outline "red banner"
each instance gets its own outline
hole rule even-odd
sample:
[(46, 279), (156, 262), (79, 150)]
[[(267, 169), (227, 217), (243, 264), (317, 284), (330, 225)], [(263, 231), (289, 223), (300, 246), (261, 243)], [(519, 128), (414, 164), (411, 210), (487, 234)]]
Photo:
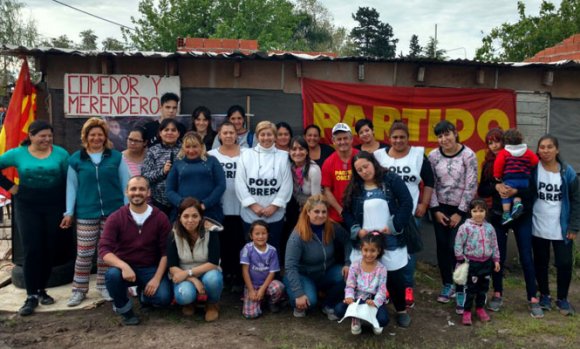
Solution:
[(322, 142), (331, 143), (331, 129), (337, 122), (343, 122), (351, 126), (354, 135), (354, 126), (357, 121), (364, 118), (369, 119), (373, 122), (376, 139), (388, 143), (388, 132), (394, 120), (401, 120), (408, 124), (410, 133), (409, 141), (413, 145), (420, 145), (430, 149), (438, 146), (437, 139), (432, 128), (441, 120), (446, 119), (456, 125), (460, 141), (475, 151), (479, 160), (483, 160), (486, 147), (485, 136), (489, 129), (498, 126), (505, 129), (516, 126), (516, 95), (513, 90), (497, 89), (433, 88), (396, 87), (332, 82), (303, 78), (302, 83), (303, 113), (304, 128), (311, 123), (319, 126), (323, 133)]

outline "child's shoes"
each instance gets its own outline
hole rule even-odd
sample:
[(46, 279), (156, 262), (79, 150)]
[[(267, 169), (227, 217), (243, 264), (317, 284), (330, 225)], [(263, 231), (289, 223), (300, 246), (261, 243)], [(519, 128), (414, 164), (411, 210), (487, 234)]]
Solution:
[(476, 311), (478, 317), (481, 322), (486, 322), (490, 321), (490, 318), (484, 308), (477, 308)]
[(467, 326), (471, 326), (472, 324), (472, 316), (471, 311), (464, 311), (463, 315), (462, 316), (462, 321), (463, 325)]
[(503, 212), (502, 216), (502, 220), (501, 224), (503, 225), (507, 225), (509, 223), (513, 221), (513, 218), (510, 212)]
[(514, 203), (511, 211), (511, 215), (512, 219), (516, 219), (522, 215), (524, 211), (524, 207), (522, 203), (518, 201)]

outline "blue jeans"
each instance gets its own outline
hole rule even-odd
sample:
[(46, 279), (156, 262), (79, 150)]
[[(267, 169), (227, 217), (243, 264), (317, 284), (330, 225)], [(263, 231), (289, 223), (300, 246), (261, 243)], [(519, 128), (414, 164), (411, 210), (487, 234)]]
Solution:
[[(223, 277), (222, 272), (217, 269), (213, 269), (203, 274), (200, 278), (200, 280), (203, 284), (208, 298), (207, 302), (214, 304), (219, 302), (223, 288)], [(192, 282), (186, 280), (173, 286), (175, 300), (180, 305), (187, 305), (195, 302), (198, 292)]]
[[(511, 188), (520, 189), (528, 188), (529, 184), (529, 180), (525, 178), (511, 178), (513, 179), (508, 179), (504, 180), (504, 184), (511, 187)], [(509, 203), (509, 204), (513, 203), (513, 201), (514, 197), (511, 197), (507, 198), (502, 198), (501, 200), (502, 204), (504, 204)]]
[[(383, 304), (382, 306), (378, 307), (376, 316), (377, 322), (378, 322), (380, 327), (384, 327), (388, 325), (389, 321), (389, 315), (385, 305)], [(334, 307), (335, 315), (340, 318), (344, 317), (348, 307), (348, 305), (342, 302), (340, 302)]]
[[(342, 275), (342, 266), (338, 265), (334, 265), (328, 269), (324, 275), (318, 280), (314, 280), (311, 278), (300, 274), (300, 280), (303, 291), (307, 297), (309, 302), (309, 309), (316, 307), (318, 300), (318, 291), (323, 291), (327, 294), (323, 306), (333, 307), (344, 299), (344, 294), (345, 282)], [(284, 276), (283, 280), (292, 307), (295, 307), (295, 303), (297, 296), (291, 289), (286, 276)]]
[[(416, 267), (416, 263), (417, 259), (416, 254), (409, 254), (409, 259), (404, 271), (405, 284), (405, 288), (411, 287), (412, 289), (415, 285), (415, 279), (414, 279)], [(420, 231), (422, 218), (417, 217), (414, 217), (418, 228)]]
[[(110, 267), (105, 274), (105, 285), (110, 295), (113, 299), (113, 308), (118, 314), (122, 314), (132, 309), (132, 302), (127, 295), (127, 289), (128, 287), (137, 285), (140, 293), (144, 290), (147, 284), (153, 277), (157, 270), (157, 266), (153, 267), (132, 267), (136, 275), (136, 282), (129, 282), (123, 279), (122, 273), (120, 269), (115, 267)], [(170, 283), (167, 277), (164, 275), (161, 280), (158, 288), (153, 296), (146, 296), (142, 294), (140, 298), (142, 303), (157, 306), (166, 306), (170, 304), (172, 297)]]

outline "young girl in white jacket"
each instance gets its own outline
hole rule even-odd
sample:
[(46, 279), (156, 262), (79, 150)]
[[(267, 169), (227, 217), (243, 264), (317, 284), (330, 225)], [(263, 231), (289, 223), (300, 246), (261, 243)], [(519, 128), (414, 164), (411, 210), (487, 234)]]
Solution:
[(256, 132), (258, 143), (255, 147), (241, 154), (235, 181), (236, 194), (242, 205), (241, 216), (246, 232), (254, 221), (261, 219), (267, 222), (269, 226), (269, 243), (278, 250), (280, 246), (286, 204), (291, 199), (293, 185), (288, 154), (275, 148), (276, 126), (271, 121), (261, 121), (256, 127)]

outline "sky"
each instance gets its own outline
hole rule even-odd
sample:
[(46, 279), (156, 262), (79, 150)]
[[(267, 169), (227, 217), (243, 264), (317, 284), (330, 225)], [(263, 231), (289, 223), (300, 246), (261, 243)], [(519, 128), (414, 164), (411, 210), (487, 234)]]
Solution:
[[(334, 19), (335, 25), (344, 27), (349, 30), (357, 25), (352, 16), (360, 6), (373, 7), (379, 12), (381, 21), (390, 24), (393, 28), (395, 38), (399, 39), (397, 46), (397, 53), (408, 53), (410, 37), (414, 34), (418, 35), (420, 44), (424, 47), (431, 36), (435, 36), (435, 25), (440, 49), (445, 49), (449, 58), (472, 59), (475, 55), (476, 50), (481, 44), (481, 39), (494, 28), (504, 23), (514, 23), (518, 21), (517, 0), (369, 0), (365, 1), (349, 0), (319, 0), (330, 12)], [(34, 19), (41, 35), (47, 38), (59, 36), (65, 34), (76, 42), (80, 41), (79, 32), (88, 29), (93, 29), (98, 37), (98, 44), (107, 37), (113, 37), (122, 40), (121, 30), (117, 26), (73, 10), (51, 0), (19, 0), (26, 5), (24, 15)], [(72, 6), (127, 26), (132, 26), (131, 17), (139, 18), (138, 0), (58, 0)], [(542, 0), (523, 0), (526, 6), (526, 14), (537, 16)], [(550, 0), (558, 7), (562, 0)]]

